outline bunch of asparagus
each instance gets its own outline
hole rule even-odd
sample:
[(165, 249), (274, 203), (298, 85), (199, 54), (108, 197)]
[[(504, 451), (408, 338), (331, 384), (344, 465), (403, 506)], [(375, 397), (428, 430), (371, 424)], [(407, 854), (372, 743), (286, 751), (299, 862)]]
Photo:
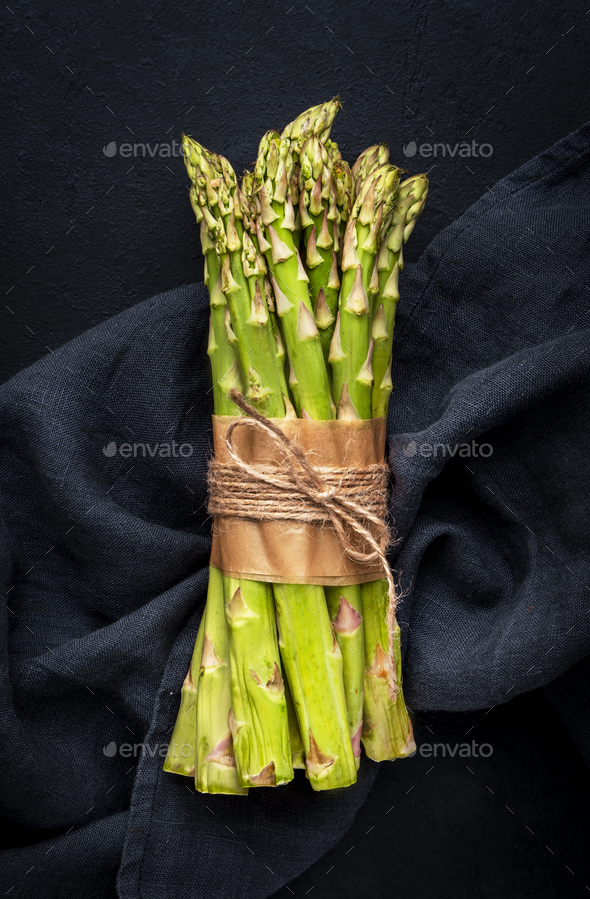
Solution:
[[(229, 162), (186, 136), (183, 141), (185, 163), (191, 181), (190, 198), (200, 229), (211, 315), (208, 351), (212, 370), (215, 413), (224, 417), (244, 414), (231, 399), (235, 389), (264, 417), (354, 420), (386, 416), (392, 385), (390, 370), (399, 273), (403, 270), (403, 248), (423, 208), (429, 185), (425, 173), (401, 180), (403, 170), (390, 163), (387, 144), (368, 147), (351, 168), (329, 135), (340, 103), (337, 98), (307, 110), (282, 131), (268, 131), (262, 138), (254, 170), (238, 180)], [(368, 756), (377, 761), (410, 755), (416, 748), (402, 693), (399, 627), (395, 624), (392, 659), (389, 649), (387, 581), (336, 587), (265, 583), (227, 576), (211, 566), (207, 601), (181, 697), (181, 704), (164, 769), (194, 777), (198, 791), (245, 794), (249, 787), (281, 785), (293, 779), (293, 768), (304, 768), (313, 790), (327, 790), (355, 783), (362, 743)], [(388, 687), (393, 664), (398, 688), (393, 697)]]

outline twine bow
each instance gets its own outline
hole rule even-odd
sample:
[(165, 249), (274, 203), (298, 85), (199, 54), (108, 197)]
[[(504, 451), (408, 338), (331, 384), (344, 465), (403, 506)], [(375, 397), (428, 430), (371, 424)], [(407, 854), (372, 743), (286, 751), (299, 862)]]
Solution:
[[(272, 421), (262, 415), (246, 401), (238, 391), (232, 390), (229, 397), (249, 417), (237, 419), (229, 425), (226, 434), (226, 448), (238, 475), (261, 482), (273, 488), (273, 500), (254, 502), (253, 508), (243, 507), (238, 511), (226, 509), (224, 500), (223, 478), (219, 479), (215, 473), (225, 467), (213, 461), (209, 477), (210, 497), (210, 511), (217, 516), (221, 514), (258, 519), (304, 518), (305, 520), (330, 521), (347, 556), (361, 565), (368, 565), (379, 560), (388, 584), (388, 604), (386, 618), (388, 637), (388, 684), (390, 700), (394, 701), (398, 691), (393, 642), (396, 619), (397, 596), (392, 571), (386, 556), (386, 551), (391, 541), (390, 531), (384, 517), (384, 504), (370, 499), (363, 503), (351, 498), (364, 491), (339, 489), (328, 469), (314, 468), (303, 451)], [(234, 430), (240, 427), (252, 427), (266, 432), (281, 451), (285, 463), (283, 467), (255, 465), (245, 462), (235, 450), (233, 444)], [(371, 466), (370, 479), (380, 483), (382, 496), (386, 491), (388, 465)], [(362, 478), (363, 471), (347, 472), (351, 483), (357, 476)]]

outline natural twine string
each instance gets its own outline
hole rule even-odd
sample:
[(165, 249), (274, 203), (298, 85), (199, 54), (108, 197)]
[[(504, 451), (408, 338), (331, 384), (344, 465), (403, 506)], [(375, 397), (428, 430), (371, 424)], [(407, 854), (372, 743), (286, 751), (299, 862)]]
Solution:
[[(231, 390), (231, 400), (249, 416), (232, 422), (226, 432), (226, 447), (233, 464), (210, 461), (208, 477), (209, 497), (208, 512), (217, 517), (235, 517), (256, 520), (292, 520), (331, 523), (347, 556), (362, 565), (369, 565), (379, 560), (388, 583), (388, 603), (386, 619), (388, 634), (388, 684), (390, 700), (394, 701), (398, 692), (394, 647), (397, 599), (392, 571), (385, 554), (392, 538), (386, 522), (388, 467), (385, 462), (356, 469), (313, 467), (305, 454), (273, 421), (266, 418), (247, 402), (237, 390)], [(255, 465), (245, 462), (233, 448), (233, 430), (245, 426), (265, 430), (282, 452), (283, 466)], [(252, 490), (254, 481), (266, 484), (265, 490)]]
[[(255, 465), (257, 475), (265, 475), (266, 485), (252, 492), (252, 475), (232, 463), (222, 463), (216, 461), (210, 466), (210, 487), (209, 513), (213, 515), (256, 520), (296, 520), (300, 522), (324, 522), (330, 520), (330, 515), (322, 502), (311, 502), (309, 496), (294, 488), (293, 479), (289, 471), (284, 472), (277, 465)], [(314, 467), (313, 472), (321, 478), (324, 489), (353, 503), (362, 499), (365, 517), (370, 514), (381, 523), (387, 511), (386, 496), (386, 473), (382, 464), (369, 466), (360, 471), (343, 468)]]

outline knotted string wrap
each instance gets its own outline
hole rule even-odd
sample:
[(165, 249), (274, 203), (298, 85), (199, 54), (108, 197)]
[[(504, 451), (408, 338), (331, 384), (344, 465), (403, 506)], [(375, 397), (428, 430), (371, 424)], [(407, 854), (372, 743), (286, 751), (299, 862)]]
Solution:
[(363, 507), (366, 517), (381, 524), (387, 512), (387, 483), (388, 469), (384, 464), (372, 465), (363, 470), (318, 466), (314, 466), (313, 471), (323, 482), (324, 492), (320, 497), (320, 502), (314, 502), (319, 494), (315, 493), (313, 502), (307, 494), (302, 497), (300, 489), (293, 493), (293, 480), (289, 471), (285, 476), (277, 465), (255, 465), (256, 477), (267, 485), (253, 493), (251, 471), (244, 472), (234, 464), (215, 461), (211, 467), (212, 490), (209, 502), (209, 512), (215, 516), (256, 520), (295, 520), (301, 522), (321, 522), (330, 520), (330, 515), (321, 499), (336, 496), (351, 501), (363, 497)]
[[(233, 464), (210, 461), (208, 477), (209, 497), (208, 512), (217, 517), (247, 518), (254, 520), (288, 520), (330, 522), (346, 555), (363, 566), (379, 561), (388, 584), (387, 628), (388, 632), (388, 681), (390, 698), (394, 702), (398, 691), (393, 645), (397, 599), (393, 575), (385, 553), (392, 540), (386, 520), (388, 469), (386, 462), (361, 469), (340, 469), (313, 467), (305, 453), (272, 421), (263, 416), (233, 389), (230, 393), (232, 401), (248, 415), (229, 424), (225, 437), (227, 453)], [(262, 465), (246, 463), (234, 449), (232, 435), (239, 426), (264, 430), (281, 451), (283, 465)], [(256, 482), (266, 484), (266, 490), (254, 489)]]

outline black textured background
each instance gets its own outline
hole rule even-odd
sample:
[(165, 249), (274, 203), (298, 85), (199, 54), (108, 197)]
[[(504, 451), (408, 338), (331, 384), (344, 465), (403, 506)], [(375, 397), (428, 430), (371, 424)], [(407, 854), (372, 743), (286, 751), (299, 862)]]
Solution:
[[(181, 158), (160, 157), (160, 144), (180, 139), (183, 130), (228, 156), (239, 171), (254, 160), (260, 135), (270, 127), (281, 127), (307, 106), (339, 93), (345, 105), (332, 132), (351, 161), (369, 143), (388, 140), (394, 160), (404, 162), (403, 145), (410, 141), (456, 143), (465, 140), (492, 144), (493, 154), (487, 158), (408, 159), (411, 173), (433, 167), (428, 209), (408, 248), (408, 258), (415, 258), (439, 230), (466, 210), (495, 181), (584, 122), (590, 114), (587, 16), (582, 2), (490, 4), (457, 0), (387, 4), (379, 2), (231, 2), (190, 4), (179, 2), (67, 2), (61, 5), (39, 0), (31, 4), (2, 6), (2, 72), (5, 104), (10, 108), (2, 130), (3, 230), (8, 244), (3, 273), (2, 354), (5, 377), (94, 324), (155, 293), (202, 278), (195, 222), (185, 194), (187, 183)], [(112, 142), (159, 144), (155, 157), (106, 157), (102, 149)]]
[[(430, 169), (431, 189), (427, 210), (413, 236), (407, 257), (414, 260), (437, 232), (463, 212), (495, 181), (590, 118), (587, 10), (582, 3), (488, 3), (435, 0), (399, 4), (315, 2), (223, 2), (219, 4), (69, 2), (58, 6), (42, 0), (2, 8), (2, 77), (5, 113), (2, 132), (3, 307), (0, 311), (1, 378), (5, 378), (92, 325), (157, 292), (202, 278), (196, 227), (188, 202), (182, 159), (160, 155), (161, 144), (179, 140), (183, 130), (224, 154), (240, 169), (253, 162), (259, 137), (268, 127), (280, 127), (307, 106), (339, 92), (344, 104), (332, 133), (351, 162), (365, 145), (388, 140), (394, 161), (404, 162), (403, 146), (412, 141), (491, 144), (491, 157), (407, 158), (410, 173)], [(553, 897), (587, 895), (589, 776), (542, 693), (535, 693), (487, 714), (419, 716), (419, 738), (458, 745), (476, 734), (494, 746), (490, 759), (416, 759), (384, 766), (371, 797), (343, 842), (279, 895), (349, 896), (464, 897)], [(154, 156), (124, 158), (118, 151), (125, 142), (159, 144)], [(108, 157), (103, 149), (114, 142), (118, 152)], [(16, 842), (35, 838), (12, 833)]]

